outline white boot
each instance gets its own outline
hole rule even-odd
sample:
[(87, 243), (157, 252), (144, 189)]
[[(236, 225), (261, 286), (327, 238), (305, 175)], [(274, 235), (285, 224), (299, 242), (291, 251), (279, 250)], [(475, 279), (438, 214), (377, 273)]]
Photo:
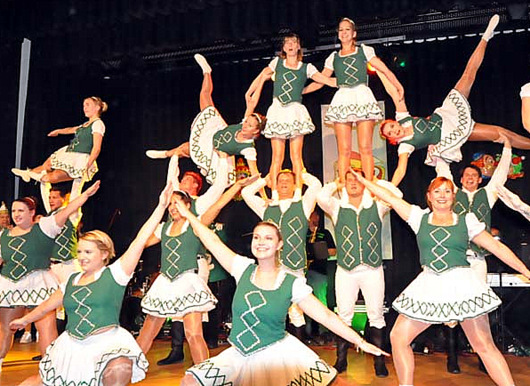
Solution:
[(147, 149), (146, 154), (149, 158), (156, 159), (163, 159), (167, 158), (166, 151), (164, 150), (148, 150)]
[(194, 57), (194, 58), (201, 68), (204, 74), (205, 73), (210, 73), (213, 71), (212, 70), (206, 59), (203, 55), (199, 54), (195, 54)]
[(25, 182), (30, 182), (31, 178), (29, 172), (30, 174), (30, 170), (28, 169), (24, 170), (16, 168), (12, 168), (11, 171), (14, 174), (19, 177)]
[(31, 332), (27, 331), (25, 331), (21, 338), (19, 342), (22, 344), (31, 343), (32, 341)]
[(495, 28), (497, 27), (500, 18), (498, 14), (494, 14), (496, 15), (492, 16), (484, 33), (483, 34), (482, 39), (486, 41), (489, 41), (494, 35)]

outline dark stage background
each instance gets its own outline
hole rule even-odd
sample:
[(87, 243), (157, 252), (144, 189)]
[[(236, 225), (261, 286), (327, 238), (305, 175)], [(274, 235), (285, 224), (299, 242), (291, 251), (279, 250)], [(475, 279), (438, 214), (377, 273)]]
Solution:
[[(22, 161), (22, 167), (39, 165), (55, 150), (69, 142), (70, 136), (46, 137), (49, 130), (83, 123), (82, 102), (84, 97), (96, 95), (109, 103), (109, 111), (103, 116), (107, 129), (99, 159), (101, 190), (85, 207), (85, 229), (97, 228), (109, 231), (119, 251), (123, 251), (155, 204), (160, 190), (164, 185), (167, 161), (147, 159), (145, 149), (174, 147), (187, 139), (190, 124), (199, 108), (198, 97), (202, 75), (191, 56), (201, 51), (213, 66), (214, 101), (228, 123), (239, 122), (244, 111), (244, 92), (279, 47), (279, 36), (290, 30), (298, 31), (308, 51), (304, 59), (321, 68), (335, 41), (335, 28), (340, 17), (349, 16), (358, 22), (358, 40), (381, 39), (372, 43), (377, 53), (396, 74), (405, 87), (408, 106), (414, 115), (430, 115), (458, 80), (479, 37), (465, 35), (482, 32), (490, 16), (497, 12), (501, 15), (500, 32), (491, 41), (470, 97), (474, 119), (479, 122), (498, 124), (525, 135), (520, 118), (519, 88), (530, 79), (530, 34), (528, 30), (528, 2), (514, 1), (358, 1), (312, 0), (284, 1), (202, 0), (192, 1), (130, 0), (57, 0), (49, 1), (5, 0), (0, 3), (0, 52), (3, 117), (1, 130), (0, 199), (11, 202), (15, 181), (9, 170), (14, 166), (20, 47), (23, 37), (33, 40)], [(416, 243), (407, 225), (392, 214), (394, 259), (386, 263), (387, 297), (391, 301), (419, 271)], [(499, 202), (493, 211), (493, 225), (501, 230), (505, 241), (518, 253), (522, 242), (529, 241), (529, 223)], [(435, 171), (423, 164), (425, 153), (420, 151), (412, 155), (407, 176), (400, 187), (408, 201), (424, 206), (424, 191)], [(236, 249), (244, 253), (247, 243), (240, 238), (254, 223), (256, 217), (241, 203), (235, 202), (223, 214)], [(322, 178), (320, 131), (305, 139), (304, 158), (307, 170)], [(320, 130), (320, 103), (329, 103), (334, 90), (325, 89), (303, 98), (315, 123)], [(466, 163), (474, 152), (500, 153), (502, 147), (497, 144), (468, 143), (463, 149)], [(266, 173), (270, 156), (269, 142), (261, 137), (257, 142), (260, 170)], [(529, 182), (527, 178), (508, 181), (507, 186), (530, 203)], [(387, 116), (393, 116), (393, 106), (376, 77), (369, 80), (377, 98), (385, 100)], [(269, 83), (264, 90), (258, 110), (264, 113), (271, 102), (272, 87)], [(37, 185), (21, 183), (21, 193), (38, 195)], [(388, 147), (389, 165), (392, 172), (397, 161), (395, 148)], [(156, 250), (150, 250), (144, 259), (147, 266), (158, 258)], [(183, 162), (181, 170), (193, 168), (192, 162)], [(387, 38), (397, 38), (393, 45), (383, 44)], [(528, 152), (513, 150), (517, 154), (528, 157)], [(404, 60), (406, 67), (395, 65)]]

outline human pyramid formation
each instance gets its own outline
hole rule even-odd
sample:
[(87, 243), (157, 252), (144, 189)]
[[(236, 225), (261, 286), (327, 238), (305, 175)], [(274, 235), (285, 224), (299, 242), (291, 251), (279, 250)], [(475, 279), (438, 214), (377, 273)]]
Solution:
[[(70, 145), (55, 152), (43, 164), (30, 170), (12, 169), (23, 181), (38, 180), (45, 201), (51, 202), (52, 183), (73, 180), (70, 202), (50, 207), (49, 215), (35, 220), (36, 201), (26, 197), (13, 201), (11, 212), (15, 226), (1, 232), (0, 364), (11, 346), (14, 332), (34, 322), (40, 335), (39, 346), (42, 356), (38, 374), (23, 384), (66, 385), (124, 385), (144, 379), (148, 365), (145, 355), (166, 319), (182, 320), (194, 365), (187, 370), (182, 385), (262, 385), (297, 384), (310, 376), (313, 384), (345, 383), (336, 374), (347, 370), (347, 350), (351, 343), (374, 356), (375, 375), (388, 376), (383, 352), (385, 321), (383, 315), (384, 281), (382, 266), (381, 231), (383, 216), (392, 209), (409, 224), (416, 235), (423, 272), (392, 302), (399, 315), (390, 335), (393, 359), (400, 385), (413, 385), (414, 359), (410, 345), (414, 338), (431, 324), (460, 324), (495, 384), (514, 385), (507, 363), (492, 341), (487, 314), (499, 306), (500, 300), (486, 283), (484, 255), (490, 252), (530, 279), (530, 270), (504, 245), (489, 235), (490, 217), (476, 210), (480, 206), (491, 208), (499, 196), (530, 219), (528, 206), (503, 187), (511, 157), (511, 146), (530, 150), (530, 139), (500, 127), (473, 122), (467, 99), (499, 17), (493, 16), (462, 75), (441, 106), (428, 119), (409, 116), (402, 85), (368, 45), (357, 46), (355, 23), (346, 17), (340, 21), (337, 34), (342, 47), (327, 58), (323, 72), (302, 61), (300, 42), (296, 35), (285, 36), (281, 53), (254, 80), (245, 96), (248, 105), (241, 124), (227, 125), (212, 101), (212, 70), (203, 55), (194, 55), (203, 72), (199, 112), (191, 127), (190, 141), (168, 151), (148, 150), (150, 158), (170, 158), (166, 185), (156, 207), (124, 254), (107, 267), (115, 255), (113, 242), (103, 231), (89, 231), (76, 239), (81, 207), (99, 189), (99, 180), (81, 194), (83, 184), (95, 175), (105, 128), (100, 116), (108, 107), (98, 96), (85, 99), (83, 105), (88, 122), (76, 127), (54, 130), (49, 135), (76, 134)], [(317, 202), (333, 221), (337, 248), (336, 292), (338, 316), (316, 299), (305, 280), (307, 221)], [(303, 137), (315, 129), (301, 96), (325, 85), (338, 88), (325, 119), (334, 126), (339, 154), (337, 180), (325, 185), (305, 170), (302, 159)], [(202, 319), (218, 302), (207, 285), (208, 263), (197, 257), (202, 244), (238, 282), (232, 306), (231, 347), (211, 359), (202, 332)], [(123, 294), (145, 247), (161, 242), (162, 252), (160, 274), (141, 302), (147, 316), (137, 339), (118, 325)], [(372, 64), (395, 104), (398, 119), (385, 121), (380, 131), (391, 143), (399, 144), (399, 164), (391, 183), (374, 180), (372, 140), (374, 125), (383, 116), (367, 83), (366, 64)], [(218, 213), (241, 190), (246, 203), (262, 220), (253, 230), (251, 249), (255, 260), (235, 254), (209, 227)], [(481, 173), (467, 166), (457, 189), (446, 164), (461, 161), (460, 147), (468, 140), (504, 142), (503, 156), (495, 176), (485, 188), (479, 188)], [(403, 179), (411, 151), (428, 147), (427, 163), (436, 167), (439, 175), (427, 188), (428, 210), (404, 201), (397, 185)], [(286, 332), (286, 315), (296, 328), (304, 324), (304, 313), (337, 334), (337, 361), (332, 368), (297, 338)], [(350, 328), (359, 290), (363, 290), (370, 327), (371, 344)], [(260, 133), (271, 140), (272, 160), (267, 178), (259, 178), (254, 141)], [(212, 185), (201, 197), (202, 176), (187, 171), (179, 181), (178, 157), (191, 157)], [(271, 78), (274, 82), (274, 98), (266, 117), (254, 112), (264, 83)], [(350, 169), (352, 127), (356, 128), (363, 171)], [(247, 159), (252, 176), (235, 182), (233, 159), (236, 154)], [(65, 331), (57, 338), (55, 310), (63, 305), (68, 317)], [(523, 87), (523, 121), (528, 131), (530, 87)], [(281, 170), (288, 139), (293, 171)], [(264, 189), (267, 184), (273, 193), (269, 200)], [(160, 223), (167, 208), (170, 220)], [(308, 77), (315, 81), (304, 88)]]

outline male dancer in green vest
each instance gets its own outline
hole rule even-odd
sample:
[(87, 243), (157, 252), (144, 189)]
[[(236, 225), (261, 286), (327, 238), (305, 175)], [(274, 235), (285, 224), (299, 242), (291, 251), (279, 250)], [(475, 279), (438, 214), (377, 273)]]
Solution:
[[(466, 165), (462, 170), (460, 181), (462, 188), (457, 188), (453, 211), (458, 214), (474, 213), (480, 221), (486, 223), (486, 229), (489, 233), (491, 229), (491, 211), (498, 198), (498, 191), (506, 182), (510, 167), (512, 157), (511, 142), (502, 134), (498, 141), (504, 144), (502, 155), (498, 165), (488, 183), (483, 187), (479, 187), (482, 182), (481, 171), (477, 166), (470, 164)], [(487, 276), (487, 267), (485, 257), (491, 253), (471, 242), (466, 254), (471, 267), (479, 277), (485, 281)], [(460, 373), (458, 362), (458, 353), (456, 333), (455, 328), (448, 328), (446, 332), (447, 348), (447, 371), (456, 374)], [(447, 163), (439, 160), (436, 166), (437, 175), (453, 180), (453, 176)], [(480, 368), (483, 369), (482, 362)]]
[[(280, 256), (282, 267), (297, 276), (304, 276), (307, 264), (306, 247), (306, 237), (308, 226), (308, 220), (316, 204), (316, 197), (321, 188), (321, 183), (317, 178), (306, 172), (302, 173), (302, 182), (308, 186), (304, 194), (300, 188), (296, 188), (296, 176), (291, 170), (281, 170), (277, 177), (277, 190), (272, 192), (273, 199), (270, 203), (255, 194), (266, 185), (266, 180), (262, 178), (242, 190), (241, 195), (246, 203), (262, 220), (271, 221), (279, 226), (284, 241), (284, 245)], [(294, 305), (289, 309), (290, 322), (295, 326), (295, 334), (300, 340), (302, 337), (302, 327), (305, 323), (304, 315), (298, 307)]]
[[(341, 184), (337, 181), (326, 184), (317, 197), (318, 204), (331, 218), (334, 225), (337, 250), (337, 269), (335, 279), (335, 291), (339, 317), (348, 325), (351, 325), (354, 314), (354, 309), (360, 289), (362, 291), (366, 306), (370, 329), (371, 342), (381, 347), (384, 343), (385, 329), (386, 324), (383, 313), (384, 307), (385, 284), (382, 262), (382, 246), (381, 233), (383, 217), (389, 212), (390, 208), (378, 200), (374, 200), (371, 195), (358, 180), (352, 172), (348, 171), (345, 177), (345, 185)], [(344, 372), (347, 368), (347, 354), (349, 343), (341, 338), (337, 337), (337, 359), (334, 366), (338, 372)], [(374, 357), (374, 367), (377, 377), (385, 377), (389, 375), (383, 357)], [(341, 200), (332, 196), (336, 191), (340, 192)], [(397, 188), (393, 187), (393, 191), (401, 195)]]

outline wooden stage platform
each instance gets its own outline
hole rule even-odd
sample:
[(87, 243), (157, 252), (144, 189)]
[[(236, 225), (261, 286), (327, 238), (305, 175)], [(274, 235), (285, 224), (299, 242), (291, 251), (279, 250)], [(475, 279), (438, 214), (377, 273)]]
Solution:
[[(416, 369), (415, 386), (486, 386), (494, 384), (487, 375), (478, 370), (476, 355), (461, 356), (460, 362), (462, 373), (457, 375), (447, 373), (445, 369), (445, 355), (436, 353), (429, 355), (416, 355)], [(187, 347), (185, 347), (186, 359), (183, 363), (165, 366), (157, 366), (156, 362), (167, 355), (170, 344), (169, 340), (157, 340), (147, 356), (150, 363), (150, 367), (146, 379), (138, 384), (144, 386), (155, 386), (178, 385), (185, 371), (191, 364)], [(30, 359), (39, 352), (35, 343), (23, 344), (16, 342), (5, 359), (0, 378), (0, 386), (16, 386), (26, 378), (37, 373), (37, 363)], [(350, 348), (349, 355), (349, 365), (347, 373), (339, 375), (351, 385), (398, 386), (396, 374), (390, 359), (387, 360), (390, 375), (386, 378), (375, 378), (372, 367), (372, 359), (369, 355), (359, 354)], [(519, 386), (530, 385), (530, 357), (517, 357), (509, 355), (507, 359), (515, 379), (515, 383)], [(335, 349), (331, 346), (311, 346), (327, 363), (333, 363), (335, 358)], [(210, 352), (212, 356), (229, 346), (223, 346)]]

